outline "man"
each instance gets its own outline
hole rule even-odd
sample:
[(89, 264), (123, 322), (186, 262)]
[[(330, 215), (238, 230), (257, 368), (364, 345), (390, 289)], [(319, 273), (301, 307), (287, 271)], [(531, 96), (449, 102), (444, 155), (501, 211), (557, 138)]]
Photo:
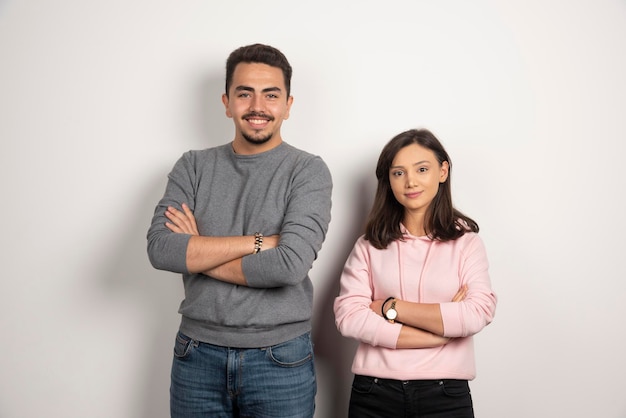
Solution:
[(282, 52), (268, 45), (255, 44), (233, 50), (226, 63), (226, 88), (222, 98), (228, 117), (234, 120), (235, 136), (232, 142), (212, 148), (184, 153), (169, 175), (165, 194), (157, 206), (148, 233), (148, 254), (154, 268), (182, 273), (185, 295), (179, 310), (182, 317), (175, 344), (171, 378), (170, 405), (172, 417), (313, 417), (315, 405), (316, 384), (311, 335), (313, 287), (308, 273), (324, 241), (330, 219), (332, 182), (329, 170), (322, 159), (289, 145), (281, 138), (281, 124), (289, 115), (293, 99), (290, 93), (291, 67)]

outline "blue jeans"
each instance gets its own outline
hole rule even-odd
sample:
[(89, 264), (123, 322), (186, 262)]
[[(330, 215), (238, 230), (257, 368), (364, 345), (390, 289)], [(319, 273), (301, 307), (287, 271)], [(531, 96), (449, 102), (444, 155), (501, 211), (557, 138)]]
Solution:
[(313, 356), (313, 347), (309, 332), (289, 341), (269, 347), (245, 349), (222, 347), (196, 341), (179, 332), (176, 338), (171, 376), (170, 401), (170, 410), (172, 418), (204, 417), (219, 418), (235, 417), (274, 418), (312, 418), (314, 414), (316, 389), (316, 380)]
[(360, 418), (406, 417), (417, 418), (474, 418), (472, 399), (467, 380), (442, 379), (438, 380), (414, 380), (404, 381), (388, 379), (383, 379), (366, 376), (356, 375), (352, 387), (349, 410), (349, 417)]

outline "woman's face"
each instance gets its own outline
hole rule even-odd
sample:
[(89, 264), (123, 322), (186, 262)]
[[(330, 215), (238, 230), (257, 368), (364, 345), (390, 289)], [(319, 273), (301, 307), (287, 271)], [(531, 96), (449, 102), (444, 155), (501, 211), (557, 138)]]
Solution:
[(439, 184), (445, 182), (448, 176), (449, 163), (445, 161), (440, 165), (433, 152), (429, 149), (414, 143), (399, 150), (392, 162), (389, 172), (389, 178), (392, 191), (397, 201), (404, 207), (406, 212), (419, 213), (425, 213), (430, 204), (438, 192)]

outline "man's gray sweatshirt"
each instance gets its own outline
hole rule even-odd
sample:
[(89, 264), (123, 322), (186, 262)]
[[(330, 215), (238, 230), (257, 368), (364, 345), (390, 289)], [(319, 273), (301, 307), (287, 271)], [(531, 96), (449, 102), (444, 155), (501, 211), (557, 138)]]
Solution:
[[(154, 268), (182, 273), (185, 295), (178, 311), (182, 316), (180, 331), (196, 340), (222, 346), (246, 348), (268, 346), (289, 340), (311, 330), (313, 299), (313, 286), (308, 274), (325, 238), (330, 220), (332, 181), (328, 168), (322, 159), (284, 143), (272, 150), (254, 155), (235, 155), (230, 143), (210, 149), (185, 152), (169, 174), (165, 194), (158, 204), (147, 235), (149, 258)], [(226, 283), (202, 274), (189, 274), (186, 265), (186, 251), (190, 235), (173, 233), (164, 224), (168, 221), (164, 214), (169, 205), (181, 210), (182, 203), (188, 204), (195, 216), (200, 236), (244, 236), (260, 232), (267, 236), (280, 234), (278, 247), (243, 257), (242, 266), (248, 287)]]

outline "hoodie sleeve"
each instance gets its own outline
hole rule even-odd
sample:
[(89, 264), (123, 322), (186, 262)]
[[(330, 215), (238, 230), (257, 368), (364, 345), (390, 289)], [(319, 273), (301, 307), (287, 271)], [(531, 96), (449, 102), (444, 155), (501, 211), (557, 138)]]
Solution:
[(369, 245), (362, 236), (355, 245), (345, 264), (340, 280), (340, 292), (334, 303), (334, 309), (336, 326), (342, 335), (370, 345), (395, 349), (401, 328), (400, 323), (392, 324), (371, 310), (369, 306), (373, 299), (373, 292), (371, 278), (370, 258), (368, 250)]
[(488, 262), (485, 248), (483, 242), (477, 234), (468, 233), (461, 238), (465, 242), (459, 267), (460, 283), (468, 286), (468, 292), (466, 298), (461, 302), (448, 302), (440, 304), (441, 311), (444, 327), (444, 337), (464, 337), (473, 335), (479, 332), (493, 320), (495, 313), (497, 298), (491, 287), (490, 278), (488, 272)]

